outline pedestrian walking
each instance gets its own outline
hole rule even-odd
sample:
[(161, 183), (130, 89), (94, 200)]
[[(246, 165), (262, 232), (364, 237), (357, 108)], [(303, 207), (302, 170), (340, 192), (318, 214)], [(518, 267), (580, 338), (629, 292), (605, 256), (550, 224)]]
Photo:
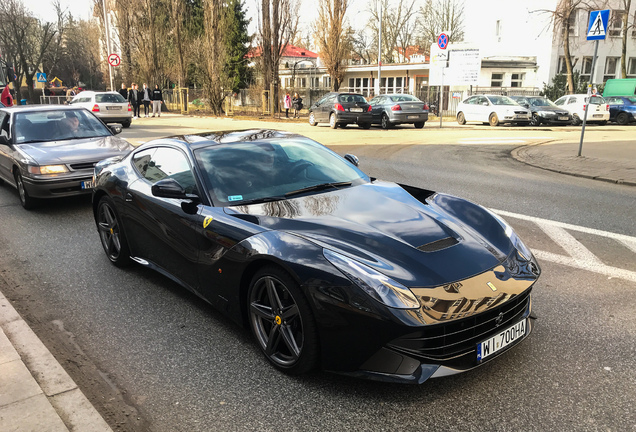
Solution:
[(284, 98), (284, 106), (286, 114), (286, 118), (289, 118), (289, 110), (291, 107), (291, 98), (289, 92), (287, 92)]
[(66, 94), (66, 103), (69, 104), (71, 104), (70, 103), (75, 95), (76, 95), (75, 88), (71, 87), (67, 89)]
[(125, 84), (126, 83), (122, 83), (121, 85), (121, 89), (117, 92), (122, 95), (123, 98), (127, 100), (128, 98), (128, 90)]
[(155, 89), (153, 90), (152, 95), (153, 112), (152, 117), (156, 117), (155, 116), (156, 113), (159, 118), (161, 114), (161, 104), (163, 100), (162, 92), (158, 85), (155, 85)]
[(299, 116), (299, 111), (303, 108), (302, 99), (296, 91), (292, 99), (292, 106), (294, 110), (294, 118), (298, 118)]
[(131, 88), (128, 93), (128, 100), (133, 110), (133, 118), (135, 119), (139, 117), (139, 96), (137, 86), (137, 84), (133, 83), (131, 83)]
[(146, 83), (143, 83), (143, 88), (141, 92), (141, 99), (144, 106), (144, 115), (146, 118), (149, 117), (149, 110), (152, 94), (151, 90), (148, 87)]

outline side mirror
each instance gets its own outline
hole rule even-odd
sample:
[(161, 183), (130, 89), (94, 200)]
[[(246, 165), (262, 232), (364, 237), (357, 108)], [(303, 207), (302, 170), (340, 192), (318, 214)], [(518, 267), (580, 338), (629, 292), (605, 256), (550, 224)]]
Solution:
[(117, 124), (112, 124), (107, 126), (109, 127), (109, 128), (114, 135), (120, 134), (123, 130), (123, 128), (121, 125)]
[(357, 167), (358, 167), (359, 163), (359, 161), (358, 157), (352, 154), (346, 154), (344, 157), (345, 159), (353, 165)]
[(191, 194), (187, 194), (184, 188), (174, 179), (168, 178), (169, 179), (164, 179), (157, 182), (151, 187), (151, 191), (154, 196), (162, 198), (168, 198), (190, 200), (197, 203), (200, 202), (198, 195)]

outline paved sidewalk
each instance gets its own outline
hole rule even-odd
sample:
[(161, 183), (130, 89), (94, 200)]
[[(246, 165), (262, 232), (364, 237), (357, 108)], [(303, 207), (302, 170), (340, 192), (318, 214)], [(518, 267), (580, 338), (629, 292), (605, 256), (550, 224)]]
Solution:
[(70, 431), (113, 432), (70, 377), (0, 291), (0, 431), (23, 432), (66, 432)]
[(636, 186), (636, 139), (632, 141), (626, 141), (614, 142), (610, 141), (598, 143), (583, 143), (582, 155), (578, 156), (579, 143), (549, 143), (520, 147), (512, 151), (512, 156), (521, 162), (548, 170), (580, 177), (627, 185)]

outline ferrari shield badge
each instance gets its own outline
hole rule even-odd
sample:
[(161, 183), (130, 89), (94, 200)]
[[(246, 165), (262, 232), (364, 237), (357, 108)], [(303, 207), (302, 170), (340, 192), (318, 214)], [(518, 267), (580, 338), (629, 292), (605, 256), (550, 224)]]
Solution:
[(206, 228), (212, 222), (213, 218), (212, 216), (206, 216), (203, 222), (203, 227)]

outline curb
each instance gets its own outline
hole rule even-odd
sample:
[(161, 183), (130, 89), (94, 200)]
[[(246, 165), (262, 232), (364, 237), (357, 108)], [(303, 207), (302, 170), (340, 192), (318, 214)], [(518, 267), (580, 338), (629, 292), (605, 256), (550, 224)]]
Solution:
[(550, 144), (555, 141), (552, 140), (548, 141), (519, 146), (511, 151), (511, 156), (516, 160), (527, 165), (542, 169), (544, 170), (566, 175), (611, 183), (632, 186), (636, 186), (636, 182), (628, 181), (621, 179), (609, 178), (605, 177), (588, 175), (562, 169), (551, 168), (530, 162), (523, 157), (524, 156), (519, 153), (526, 148), (531, 147)]
[[(8, 357), (3, 365), (0, 379), (8, 377), (15, 389), (29, 388), (29, 393), (20, 392), (23, 396), (19, 399), (0, 405), (0, 430), (36, 430), (113, 432), (112, 430), (72, 379), (10, 303), (0, 291), (0, 345), (3, 345), (3, 354)], [(9, 393), (5, 390), (1, 393)]]

